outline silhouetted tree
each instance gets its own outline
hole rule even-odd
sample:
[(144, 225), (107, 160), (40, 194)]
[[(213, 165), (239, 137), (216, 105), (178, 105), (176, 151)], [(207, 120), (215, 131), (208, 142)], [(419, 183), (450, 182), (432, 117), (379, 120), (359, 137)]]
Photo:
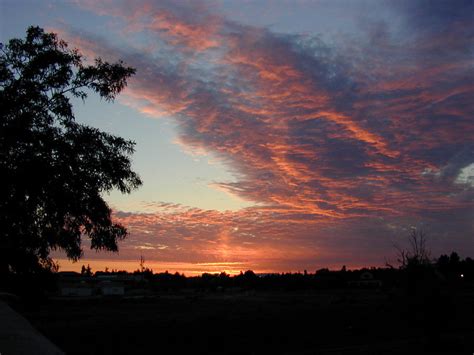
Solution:
[(409, 248), (398, 248), (398, 261), (400, 264), (401, 268), (415, 267), (419, 266), (428, 265), (431, 263), (430, 256), (430, 252), (427, 247), (426, 234), (422, 229), (413, 228), (410, 233), (408, 238)]
[(330, 272), (328, 268), (320, 268), (322, 269), (318, 269), (315, 274), (318, 275), (322, 275), (329, 274), (329, 272)]
[(448, 255), (441, 255), (438, 259), (436, 263), (436, 264), (440, 271), (445, 272), (449, 271), (450, 264), (450, 260)]
[(141, 274), (144, 278), (149, 279), (153, 276), (153, 270), (145, 266), (145, 259), (142, 254), (140, 257), (140, 263), (139, 261), (140, 268), (135, 271), (134, 274)]
[(470, 280), (474, 275), (474, 263), (472, 259), (468, 257), (464, 260), (462, 260), (458, 253), (453, 251), (450, 256), (446, 255), (442, 255), (437, 259), (436, 264), (439, 271), (446, 277), (452, 281), (459, 278), (466, 278), (466, 280)]
[(457, 252), (455, 252), (453, 251), (450, 256), (449, 258), (449, 262), (453, 269), (458, 269), (461, 261), (460, 257)]
[(88, 263), (87, 267), (84, 265), (82, 265), (81, 271), (81, 275), (87, 276), (91, 277), (92, 275), (92, 270), (89, 264)]
[(127, 233), (125, 227), (111, 221), (111, 210), (100, 194), (115, 188), (126, 194), (141, 184), (141, 180), (131, 169), (130, 155), (134, 152), (134, 143), (76, 122), (70, 100), (71, 96), (85, 100), (88, 92), (94, 92), (107, 101), (112, 101), (125, 86), (128, 78), (135, 73), (135, 69), (124, 66), (122, 61), (112, 64), (96, 59), (93, 65), (84, 65), (82, 55), (76, 50), (71, 50), (64, 41), (58, 39), (56, 34), (46, 33), (40, 27), (29, 27), (25, 39), (13, 39), (0, 47), (0, 174), (2, 181), (0, 196), (0, 273), (9, 272), (23, 273), (45, 268), (50, 269), (54, 264), (50, 256), (51, 250), (62, 249), (70, 259), (76, 260), (82, 256), (81, 236), (88, 235), (91, 249), (117, 251), (117, 241), (125, 237)]

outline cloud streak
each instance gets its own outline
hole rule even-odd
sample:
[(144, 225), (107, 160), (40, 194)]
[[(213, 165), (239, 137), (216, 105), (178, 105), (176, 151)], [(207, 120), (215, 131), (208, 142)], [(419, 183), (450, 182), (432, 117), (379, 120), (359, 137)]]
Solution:
[[(319, 257), (325, 260), (341, 260), (341, 255), (357, 260), (353, 255), (360, 248), (349, 239), (388, 246), (377, 239), (402, 231), (401, 226), (420, 221), (437, 227), (434, 233), (464, 246), (473, 232), (473, 186), (458, 177), (474, 160), (474, 79), (472, 63), (473, 24), (468, 15), (473, 2), (400, 2), (392, 9), (404, 20), (402, 29), (381, 23), (367, 25), (363, 36), (350, 37), (331, 47), (315, 36), (278, 33), (265, 28), (239, 24), (215, 12), (204, 2), (143, 2), (103, 4), (81, 2), (80, 6), (98, 14), (112, 16), (121, 21), (124, 29), (120, 34), (125, 39), (138, 35), (143, 41), (119, 50), (98, 38), (68, 28), (61, 33), (85, 51), (107, 58), (122, 58), (139, 71), (127, 90), (124, 102), (153, 117), (171, 116), (179, 125), (179, 142), (191, 150), (213, 152), (237, 178), (236, 182), (215, 182), (215, 187), (255, 203), (256, 207), (225, 213), (160, 204), (157, 213), (130, 215), (119, 212), (116, 216), (130, 227), (135, 236), (126, 244), (145, 251), (152, 251), (162, 259), (172, 261), (179, 257), (188, 261), (238, 261), (255, 263), (286, 260), (286, 265)], [(375, 226), (368, 235), (360, 235), (367, 225)], [(167, 247), (151, 249), (155, 242)], [(412, 14), (431, 12), (431, 17)], [(326, 234), (335, 239), (327, 243)]]

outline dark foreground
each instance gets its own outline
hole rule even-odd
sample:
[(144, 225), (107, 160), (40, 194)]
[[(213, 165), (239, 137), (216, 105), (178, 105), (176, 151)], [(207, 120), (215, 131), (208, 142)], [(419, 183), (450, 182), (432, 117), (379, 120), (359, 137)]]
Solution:
[(341, 290), (277, 292), (256, 291), (191, 293), (181, 292), (160, 294), (151, 298), (132, 299), (50, 300), (34, 307), (18, 307), (19, 311), (38, 329), (68, 354), (296, 354), (474, 354), (474, 292), (465, 290), (445, 298), (427, 299), (376, 290), (359, 290), (345, 289)]

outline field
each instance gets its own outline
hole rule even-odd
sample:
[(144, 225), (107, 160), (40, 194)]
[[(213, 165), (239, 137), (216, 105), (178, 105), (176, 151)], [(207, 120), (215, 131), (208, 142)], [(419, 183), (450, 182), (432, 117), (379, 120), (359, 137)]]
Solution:
[(395, 292), (384, 292), (377, 290), (344, 290), (277, 292), (251, 291), (229, 292), (186, 292), (162, 293), (153, 297), (135, 299), (50, 300), (40, 305), (19, 310), (38, 329), (68, 354), (269, 354), (399, 354), (403, 353), (424, 354), (472, 354), (474, 350), (474, 292), (468, 291), (459, 292), (439, 304), (399, 295)]

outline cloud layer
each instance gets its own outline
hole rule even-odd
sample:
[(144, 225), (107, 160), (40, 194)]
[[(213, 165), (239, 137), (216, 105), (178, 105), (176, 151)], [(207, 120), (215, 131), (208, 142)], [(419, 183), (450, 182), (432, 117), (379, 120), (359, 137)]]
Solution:
[(132, 236), (122, 247), (125, 255), (141, 251), (158, 260), (200, 262), (238, 261), (260, 269), (297, 269), (308, 265), (344, 263), (351, 264), (380, 263), (396, 237), (404, 233), (410, 225), (422, 223), (432, 230), (434, 249), (461, 248), (472, 253), (474, 183), (468, 172), (474, 161), (474, 91), (472, 2), (397, 2), (391, 9), (402, 21), (398, 26), (382, 22), (367, 23), (357, 35), (345, 35), (329, 46), (316, 36), (278, 33), (265, 28), (239, 24), (215, 11), (206, 2), (117, 2), (108, 3), (79, 2), (81, 7), (120, 22), (122, 46), (117, 48), (97, 37), (70, 29), (61, 33), (86, 53), (112, 59), (121, 58), (136, 68), (138, 73), (125, 93), (124, 102), (152, 117), (172, 116), (179, 125), (179, 142), (189, 150), (215, 154), (237, 178), (237, 182), (215, 182), (215, 187), (255, 203), (253, 207), (234, 212), (207, 211), (159, 203), (154, 212), (138, 214), (117, 212), (115, 216), (130, 228)]

